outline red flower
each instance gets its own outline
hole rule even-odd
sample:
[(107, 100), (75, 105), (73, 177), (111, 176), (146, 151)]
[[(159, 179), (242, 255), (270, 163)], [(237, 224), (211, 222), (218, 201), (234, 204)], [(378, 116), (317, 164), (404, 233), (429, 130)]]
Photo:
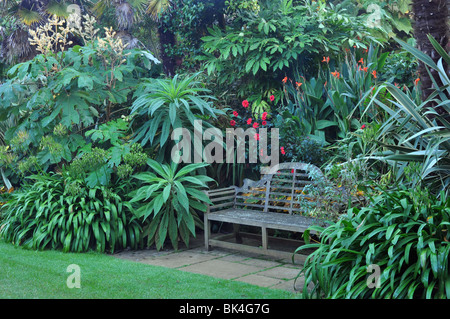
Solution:
[(264, 119), (262, 122), (263, 127), (264, 126), (268, 124), (267, 123)]
[(274, 95), (271, 95), (269, 99), (271, 99), (269, 100), (273, 102), (275, 98)]
[(268, 112), (267, 114), (267, 112), (263, 112), (262, 115), (262, 120), (266, 120)]
[(363, 64), (364, 62), (363, 58), (362, 58), (357, 62)]
[(297, 88), (300, 88), (303, 83), (297, 82), (296, 81)]
[(233, 111), (233, 114), (236, 118), (238, 116), (238, 112), (237, 111)]
[(340, 75), (341, 74), (337, 71), (335, 71), (333, 72), (330, 73), (336, 78), (339, 79)]
[(291, 173), (294, 173), (294, 169), (291, 169)]
[(361, 129), (365, 129), (366, 127), (366, 125), (364, 123), (361, 127)]
[(254, 138), (257, 142), (260, 138), (260, 137), (258, 133), (257, 132), (254, 136)]
[(235, 126), (236, 124), (237, 123), (233, 120), (231, 120), (230, 123), (231, 126)]
[(259, 124), (256, 122), (253, 123), (253, 127), (254, 129), (258, 128)]
[(286, 83), (288, 78), (287, 77), (283, 77), (285, 78), (281, 81), (284, 83)]
[(245, 101), (242, 101), (242, 105), (245, 109), (246, 108), (249, 106), (249, 102), (247, 100), (243, 100)]
[(377, 74), (376, 70), (373, 70), (371, 74), (372, 74), (375, 79), (377, 78)]
[(365, 73), (366, 72), (368, 71), (368, 67), (364, 67), (363, 69)]
[(252, 122), (252, 118), (250, 118), (247, 120), (247, 124), (250, 125)]
[(417, 86), (417, 85), (420, 80), (420, 78), (417, 78), (414, 82), (415, 86)]
[(322, 62), (324, 62), (329, 63), (330, 59), (329, 56), (327, 57), (324, 56)]
[(285, 155), (285, 151), (284, 147), (280, 147), (280, 150), (283, 155)]

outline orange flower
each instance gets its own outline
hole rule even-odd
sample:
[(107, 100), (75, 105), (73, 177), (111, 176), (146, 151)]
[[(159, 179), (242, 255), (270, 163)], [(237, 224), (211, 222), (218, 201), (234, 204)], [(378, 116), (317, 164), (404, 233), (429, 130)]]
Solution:
[(330, 59), (329, 56), (327, 57), (324, 56), (322, 62), (324, 62), (329, 63)]
[(341, 74), (337, 71), (333, 71), (335, 72), (331, 72), (331, 73), (334, 77), (339, 79), (340, 75)]
[(377, 78), (377, 74), (376, 70), (373, 70), (371, 74), (372, 74), (375, 79)]
[(281, 81), (284, 83), (286, 83), (288, 78), (287, 77), (283, 77), (285, 78)]
[(362, 58), (357, 62), (363, 64), (364, 62), (363, 58)]
[(364, 67), (363, 70), (365, 72), (369, 71), (368, 70), (368, 67)]
[(420, 81), (420, 78), (417, 78), (414, 82), (415, 86), (417, 86), (419, 81)]
[(304, 83), (296, 82), (296, 83), (297, 87), (300, 88), (300, 86)]

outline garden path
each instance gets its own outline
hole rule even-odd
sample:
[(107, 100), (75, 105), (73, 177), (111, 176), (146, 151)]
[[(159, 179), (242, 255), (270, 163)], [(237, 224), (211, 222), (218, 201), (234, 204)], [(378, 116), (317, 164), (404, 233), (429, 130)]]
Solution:
[(203, 234), (198, 234), (196, 239), (192, 239), (189, 249), (183, 245), (176, 251), (170, 248), (159, 251), (153, 248), (138, 250), (128, 250), (119, 252), (114, 255), (115, 257), (152, 265), (161, 266), (205, 275), (227, 280), (233, 280), (240, 281), (255, 285), (276, 289), (280, 289), (295, 292), (300, 292), (304, 282), (302, 276), (296, 280), (302, 266), (300, 262), (293, 263), (292, 260), (282, 259), (276, 259), (266, 256), (240, 252), (221, 248), (215, 248), (206, 252), (203, 241)]

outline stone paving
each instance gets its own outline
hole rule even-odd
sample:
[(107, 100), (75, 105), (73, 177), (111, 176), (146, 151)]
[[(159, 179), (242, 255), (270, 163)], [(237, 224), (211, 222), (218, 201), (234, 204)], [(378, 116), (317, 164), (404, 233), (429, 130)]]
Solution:
[(153, 249), (148, 249), (133, 251), (124, 251), (114, 254), (115, 257), (130, 260), (147, 264), (177, 269), (183, 271), (201, 274), (223, 279), (240, 281), (255, 285), (294, 292), (300, 292), (304, 282), (302, 277), (296, 279), (301, 269), (301, 264), (293, 264), (291, 260), (275, 259), (261, 255), (256, 255), (219, 248), (215, 248), (207, 252), (202, 244), (202, 241), (198, 240), (191, 243), (190, 248), (181, 248), (177, 251), (168, 249), (160, 251)]

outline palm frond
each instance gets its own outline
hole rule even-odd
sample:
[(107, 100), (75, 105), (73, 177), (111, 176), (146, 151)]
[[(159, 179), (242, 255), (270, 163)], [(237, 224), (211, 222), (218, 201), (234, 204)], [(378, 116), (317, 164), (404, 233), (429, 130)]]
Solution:
[(17, 12), (17, 16), (18, 16), (21, 22), (28, 26), (41, 22), (43, 18), (41, 14), (37, 11), (29, 10), (25, 8), (20, 8)]
[(48, 5), (46, 7), (46, 12), (51, 15), (55, 15), (60, 18), (67, 18), (69, 15), (69, 13), (67, 9), (68, 7), (68, 5), (64, 2), (50, 1)]
[(148, 5), (147, 12), (154, 20), (158, 20), (162, 13), (163, 13), (167, 10), (170, 9), (171, 5), (172, 4), (170, 0), (150, 0)]

